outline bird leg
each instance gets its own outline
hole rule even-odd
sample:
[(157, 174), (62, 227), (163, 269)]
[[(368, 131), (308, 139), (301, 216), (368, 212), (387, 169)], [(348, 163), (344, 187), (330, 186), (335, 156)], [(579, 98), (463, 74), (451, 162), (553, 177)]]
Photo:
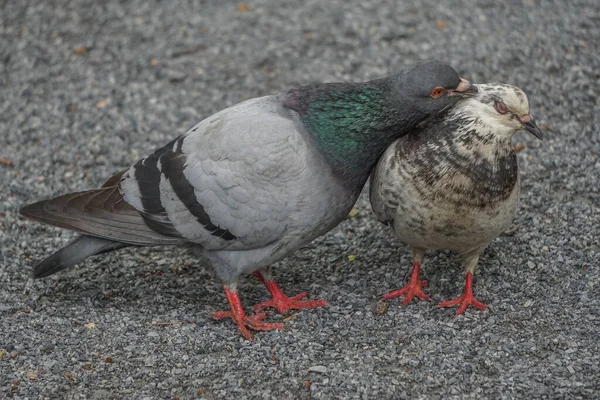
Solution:
[(258, 304), (252, 309), (255, 311), (259, 311), (265, 308), (275, 308), (281, 315), (292, 309), (307, 309), (327, 306), (327, 302), (324, 300), (301, 300), (307, 296), (306, 291), (290, 298), (285, 295), (274, 281), (269, 267), (268, 267), (253, 273), (258, 280), (265, 285), (272, 297), (270, 300)]
[(268, 323), (261, 320), (266, 319), (266, 314), (262, 313), (250, 316), (246, 315), (242, 307), (239, 295), (235, 288), (230, 289), (225, 285), (224, 290), (231, 308), (231, 310), (212, 313), (215, 319), (232, 318), (244, 338), (250, 341), (253, 340), (253, 335), (249, 332), (248, 328), (257, 331), (282, 330), (284, 329), (284, 323)]
[(422, 291), (422, 288), (426, 287), (428, 283), (426, 280), (421, 281), (419, 278), (420, 268), (420, 264), (422, 264), (424, 257), (424, 250), (418, 249), (413, 249), (414, 259), (413, 269), (408, 284), (402, 288), (384, 295), (384, 300), (387, 300), (404, 295), (403, 304), (408, 305), (415, 296), (422, 300), (430, 300), (430, 297)]
[(482, 310), (486, 310), (488, 306), (476, 300), (473, 294), (472, 287), (473, 273), (478, 261), (478, 256), (470, 257), (467, 261), (467, 270), (465, 287), (461, 296), (455, 299), (441, 302), (439, 304), (440, 307), (451, 307), (459, 305), (455, 315), (461, 315), (468, 307), (470, 305)]

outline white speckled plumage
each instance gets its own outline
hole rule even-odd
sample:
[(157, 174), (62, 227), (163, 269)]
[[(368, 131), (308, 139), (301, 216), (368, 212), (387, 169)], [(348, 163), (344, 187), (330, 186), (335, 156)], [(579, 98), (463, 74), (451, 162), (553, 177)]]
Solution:
[[(519, 88), (503, 84), (480, 84), (478, 95), (460, 101), (443, 119), (399, 139), (386, 149), (371, 177), (370, 196), (373, 209), (378, 219), (390, 225), (401, 240), (411, 246), (415, 253), (415, 259), (422, 258), (426, 250), (454, 250), (463, 255), (465, 271), (473, 273), (480, 255), (490, 242), (511, 224), (517, 209), (520, 192), (517, 160), (511, 141), (514, 134), (524, 128), (524, 121), (531, 123), (527, 98)], [(499, 102), (505, 104), (510, 111), (501, 115), (496, 108)]]

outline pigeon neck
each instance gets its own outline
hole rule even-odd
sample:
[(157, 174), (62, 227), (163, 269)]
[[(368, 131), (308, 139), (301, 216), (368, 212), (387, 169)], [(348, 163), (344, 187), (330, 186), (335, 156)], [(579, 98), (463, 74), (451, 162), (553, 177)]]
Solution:
[(506, 162), (506, 157), (510, 156), (514, 152), (512, 144), (512, 138), (515, 130), (506, 128), (499, 124), (490, 125), (478, 116), (456, 114), (448, 118), (448, 124), (456, 127), (453, 129), (445, 129), (444, 134), (449, 136), (454, 144), (453, 147), (457, 150), (481, 156), (485, 160), (497, 168)]
[(429, 139), (435, 142), (441, 162), (450, 165), (463, 176), (469, 178), (464, 182), (469, 182), (469, 195), (471, 199), (462, 201), (475, 201), (479, 205), (491, 204), (506, 199), (513, 191), (515, 185), (518, 181), (518, 166), (515, 152), (509, 136), (497, 135), (493, 128), (484, 124), (476, 117), (471, 116), (467, 117), (461, 116), (454, 118), (449, 118), (447, 122), (440, 125), (437, 137)]
[(407, 112), (408, 106), (402, 113), (392, 105), (389, 86), (384, 79), (365, 83), (337, 84), (325, 84), (289, 92), (284, 106), (298, 112), (306, 131), (318, 149), (338, 176), (355, 188), (361, 189), (380, 155), (391, 142), (399, 137), (404, 127), (419, 123), (416, 113)]

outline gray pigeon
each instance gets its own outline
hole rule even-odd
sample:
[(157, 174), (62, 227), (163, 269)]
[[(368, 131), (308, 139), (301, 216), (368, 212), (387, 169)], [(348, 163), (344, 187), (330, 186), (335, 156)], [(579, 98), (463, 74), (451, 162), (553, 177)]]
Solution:
[(257, 330), (283, 329), (283, 324), (264, 322), (265, 314), (248, 315), (244, 313), (236, 287), (240, 276), (252, 273), (267, 287), (272, 296), (271, 301), (255, 306), (256, 310), (272, 306), (282, 313), (289, 309), (310, 308), (327, 305), (325, 301), (302, 301), (304, 293), (291, 298), (285, 296), (273, 280), (269, 266), (336, 226), (348, 215), (378, 158), (393, 140), (414, 129), (419, 123), (449, 109), (461, 98), (473, 94), (472, 86), (449, 66), (438, 61), (416, 65), (396, 75), (364, 83), (334, 83), (309, 86), (243, 102), (210, 116), (182, 135), (126, 170), (114, 175), (99, 189), (67, 194), (24, 207), (20, 212), (29, 218), (79, 232), (81, 236), (36, 266), (33, 273), (36, 278), (48, 276), (94, 255), (130, 246), (190, 244), (208, 260), (223, 283), (231, 311), (215, 313), (215, 318), (232, 318), (245, 338), (253, 338), (248, 329)]
[(472, 290), (472, 277), (480, 255), (492, 240), (510, 225), (517, 209), (520, 187), (517, 161), (511, 140), (516, 131), (524, 129), (541, 139), (542, 135), (530, 114), (527, 96), (517, 87), (498, 83), (475, 85), (479, 94), (458, 102), (456, 106), (438, 121), (426, 125), (397, 140), (385, 151), (371, 177), (370, 196), (373, 209), (378, 219), (392, 227), (398, 237), (412, 247), (414, 264), (408, 285), (384, 296), (385, 300), (404, 295), (403, 304), (408, 304), (415, 296), (424, 300), (430, 299), (422, 290), (428, 283), (419, 279), (419, 272), (426, 250), (453, 250), (462, 254), (466, 276), (466, 283), (462, 297), (440, 303), (441, 307), (458, 306), (457, 315), (463, 313), (469, 305), (486, 310), (485, 305), (474, 298)]

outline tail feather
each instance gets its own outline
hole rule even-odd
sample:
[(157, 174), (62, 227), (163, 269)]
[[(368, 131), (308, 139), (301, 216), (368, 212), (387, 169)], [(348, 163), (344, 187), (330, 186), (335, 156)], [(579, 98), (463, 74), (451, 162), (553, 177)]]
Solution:
[(98, 254), (112, 251), (129, 246), (129, 244), (117, 242), (111, 240), (85, 235), (81, 235), (59, 250), (36, 265), (32, 273), (33, 278), (41, 278), (49, 276), (69, 267), (79, 263), (91, 256)]
[[(167, 236), (152, 229), (145, 221), (144, 216), (133, 207), (124, 201), (117, 186), (104, 186), (99, 189), (66, 194), (61, 196), (27, 205), (20, 210), (21, 214), (29, 218), (52, 225), (76, 231), (83, 234), (136, 245), (176, 244), (180, 242), (180, 237)], [(113, 183), (117, 178), (113, 177), (104, 185)]]
[(162, 244), (178, 244), (181, 238), (176, 235), (166, 236), (152, 229), (146, 222), (144, 216), (124, 200), (119, 190), (119, 183), (126, 169), (114, 175), (106, 181), (100, 189), (71, 193), (24, 206), (19, 212), (26, 217), (52, 225), (77, 231), (82, 234), (67, 245), (36, 265), (32, 274), (33, 278), (43, 278), (79, 263), (91, 256), (134, 245), (144, 246)]

